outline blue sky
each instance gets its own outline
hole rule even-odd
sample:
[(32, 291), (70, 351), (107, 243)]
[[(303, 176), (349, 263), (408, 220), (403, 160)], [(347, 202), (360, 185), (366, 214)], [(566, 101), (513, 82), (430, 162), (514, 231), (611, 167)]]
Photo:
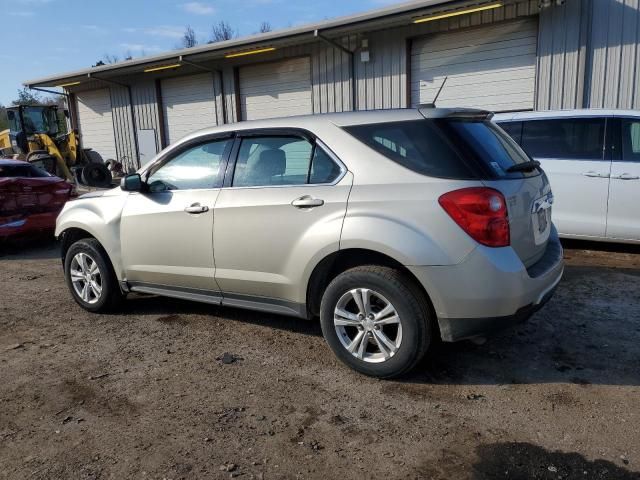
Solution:
[(225, 19), (243, 35), (255, 33), (263, 21), (269, 22), (274, 30), (377, 8), (395, 2), (391, 0), (211, 0), (207, 1), (163, 0), (0, 0), (3, 23), (2, 47), (0, 51), (0, 103), (7, 104), (16, 97), (22, 81), (67, 71), (89, 67), (106, 54), (116, 55), (121, 58), (129, 52), (135, 57), (160, 53), (177, 47), (186, 25), (191, 25), (201, 42), (209, 39), (212, 24)]

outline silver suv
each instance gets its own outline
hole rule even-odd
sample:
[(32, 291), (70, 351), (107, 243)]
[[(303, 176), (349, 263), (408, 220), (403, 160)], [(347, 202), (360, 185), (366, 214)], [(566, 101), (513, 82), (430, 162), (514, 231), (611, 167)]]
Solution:
[(85, 309), (95, 312), (113, 308), (131, 291), (320, 320), (325, 339), (340, 359), (359, 372), (378, 377), (395, 377), (414, 367), (437, 337), (447, 342), (478, 336), (529, 317), (549, 299), (563, 272), (562, 250), (551, 220), (552, 195), (546, 176), (490, 118), (486, 111), (431, 108), (305, 116), (227, 125), (194, 133), (166, 149), (137, 173), (125, 177), (120, 188), (84, 196), (67, 204), (58, 219), (56, 234), (61, 237), (65, 278), (73, 298)]

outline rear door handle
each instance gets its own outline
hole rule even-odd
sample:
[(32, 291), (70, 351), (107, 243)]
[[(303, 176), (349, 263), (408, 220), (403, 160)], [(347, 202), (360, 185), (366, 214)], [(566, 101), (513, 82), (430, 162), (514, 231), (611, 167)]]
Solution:
[(203, 206), (198, 203), (195, 203), (185, 208), (184, 211), (191, 214), (199, 214), (207, 212), (210, 208), (207, 206)]
[(291, 205), (297, 208), (311, 208), (320, 206), (324, 205), (324, 200), (320, 199), (317, 199), (307, 195), (308, 196), (303, 196), (296, 199), (292, 201)]
[(609, 178), (610, 175), (608, 174), (604, 174), (592, 171), (587, 171), (589, 172), (584, 172), (583, 175), (588, 177), (603, 178)]
[(640, 179), (640, 177), (639, 176), (635, 176), (628, 173), (623, 173), (623, 174), (616, 176), (615, 176), (610, 177), (614, 179), (627, 180), (636, 180)]

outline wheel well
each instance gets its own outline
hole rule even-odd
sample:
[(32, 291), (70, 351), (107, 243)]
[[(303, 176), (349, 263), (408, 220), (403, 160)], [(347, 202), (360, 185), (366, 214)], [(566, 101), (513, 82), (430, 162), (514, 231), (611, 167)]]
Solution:
[(329, 283), (340, 274), (347, 270), (358, 266), (369, 265), (387, 266), (405, 274), (423, 294), (433, 317), (435, 320), (435, 312), (429, 296), (422, 285), (409, 269), (393, 258), (375, 251), (364, 249), (345, 249), (333, 253), (322, 260), (313, 271), (307, 286), (307, 309), (309, 316), (314, 317), (319, 316), (322, 296)]
[(86, 238), (96, 238), (88, 232), (79, 228), (69, 228), (62, 233), (61, 238), (61, 256), (63, 264), (65, 260), (67, 252), (72, 245), (79, 240)]

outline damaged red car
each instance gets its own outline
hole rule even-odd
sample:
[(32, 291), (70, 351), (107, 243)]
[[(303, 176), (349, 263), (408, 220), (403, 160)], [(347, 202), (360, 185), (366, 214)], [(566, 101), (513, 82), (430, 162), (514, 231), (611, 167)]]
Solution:
[(74, 185), (39, 168), (26, 162), (12, 159), (0, 159), (0, 240), (19, 235), (46, 232), (52, 232), (55, 227), (56, 218), (66, 202), (77, 194)]

